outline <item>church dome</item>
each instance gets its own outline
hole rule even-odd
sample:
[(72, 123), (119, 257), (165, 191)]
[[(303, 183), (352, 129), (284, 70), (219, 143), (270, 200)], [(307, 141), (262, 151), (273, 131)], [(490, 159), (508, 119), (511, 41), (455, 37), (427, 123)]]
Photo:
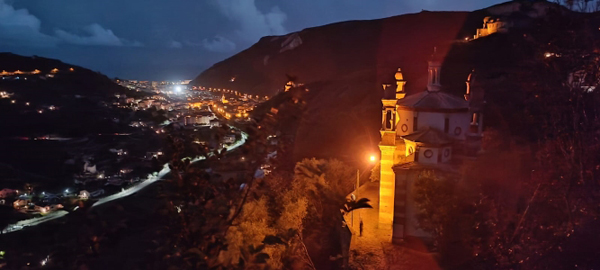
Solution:
[(469, 103), (462, 98), (439, 91), (425, 91), (420, 93), (408, 96), (404, 99), (398, 100), (397, 104), (399, 108), (403, 108), (411, 110), (420, 111), (468, 111), (469, 107)]

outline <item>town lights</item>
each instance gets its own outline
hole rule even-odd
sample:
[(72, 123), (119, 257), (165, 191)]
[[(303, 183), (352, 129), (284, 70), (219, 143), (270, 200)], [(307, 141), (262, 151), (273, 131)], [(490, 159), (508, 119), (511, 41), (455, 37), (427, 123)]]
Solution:
[(181, 93), (182, 89), (182, 87), (180, 86), (175, 86), (175, 88), (174, 88), (176, 93)]

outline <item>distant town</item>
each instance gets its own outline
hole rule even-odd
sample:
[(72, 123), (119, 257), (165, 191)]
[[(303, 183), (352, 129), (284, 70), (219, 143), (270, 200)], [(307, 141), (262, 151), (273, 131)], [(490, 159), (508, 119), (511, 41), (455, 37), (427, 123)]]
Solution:
[[(8, 233), (59, 218), (78, 208), (81, 203), (91, 199), (97, 204), (106, 202), (132, 194), (153, 182), (161, 179), (168, 171), (163, 146), (163, 137), (175, 130), (195, 134), (195, 143), (209, 152), (226, 148), (231, 150), (243, 144), (246, 135), (234, 126), (249, 122), (249, 114), (259, 103), (268, 100), (267, 96), (262, 97), (244, 94), (235, 90), (189, 85), (189, 81), (164, 81), (158, 82), (114, 79), (116, 83), (128, 89), (123, 93), (115, 94), (111, 103), (101, 102), (110, 110), (120, 112), (111, 121), (128, 126), (116, 133), (112, 132), (78, 138), (68, 137), (61, 134), (51, 134), (13, 137), (12, 141), (24, 143), (28, 141), (59, 143), (63, 149), (67, 149), (65, 164), (72, 168), (72, 180), (62, 181), (60, 186), (50, 185), (27, 184), (22, 188), (15, 188), (15, 184), (0, 188), (0, 204), (13, 206), (17, 210), (29, 217), (2, 229), (1, 233)], [(0, 77), (2, 81), (21, 81), (52, 80), (62, 72), (75, 72), (74, 68), (62, 71), (56, 68), (45, 72), (37, 69), (33, 71), (1, 71)], [(9, 99), (12, 106), (19, 106), (21, 114), (33, 113), (46, 114), (61, 109), (57, 105), (40, 105), (35, 102), (23, 99), (11, 92), (1, 90), (0, 99)], [(227, 130), (222, 136), (216, 136), (215, 129)], [(43, 149), (47, 145), (37, 145)]]

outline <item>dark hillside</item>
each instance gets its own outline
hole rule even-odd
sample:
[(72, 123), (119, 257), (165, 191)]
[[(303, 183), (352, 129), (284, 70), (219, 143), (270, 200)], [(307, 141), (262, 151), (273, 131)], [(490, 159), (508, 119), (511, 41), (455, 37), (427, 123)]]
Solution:
[(25, 137), (46, 135), (50, 134), (71, 137), (82, 136), (90, 133), (117, 132), (119, 128), (117, 121), (121, 116), (108, 106), (117, 99), (116, 95), (140, 96), (140, 93), (123, 88), (104, 75), (81, 67), (67, 64), (57, 60), (38, 57), (26, 57), (8, 53), (0, 53), (0, 72), (3, 72), (0, 82), (0, 91), (8, 93), (10, 97), (0, 99), (0, 137), (19, 136)]
[[(60, 95), (77, 95), (107, 97), (119, 93), (124, 93), (125, 89), (115, 83), (106, 76), (100, 73), (81, 67), (62, 62), (58, 60), (34, 56), (30, 57), (22, 56), (10, 53), (0, 53), (0, 71), (13, 72), (19, 70), (25, 72), (37, 70), (41, 71), (37, 76), (25, 74), (20, 79), (12, 78), (4, 78), (0, 83), (0, 87), (5, 90), (9, 90), (14, 89), (19, 90), (19, 88), (36, 90), (42, 87), (46, 92), (38, 92), (30, 96), (34, 97), (41, 94), (40, 99), (55, 97), (60, 97)], [(45, 74), (54, 74), (53, 79), (46, 78)], [(58, 69), (56, 73), (50, 72), (54, 69)]]
[[(462, 27), (471, 15), (466, 12), (424, 12), (399, 16), (379, 20), (342, 22), (324, 26), (306, 29), (299, 32), (277, 37), (265, 37), (248, 49), (215, 65), (198, 76), (193, 83), (208, 86), (229, 88), (260, 95), (271, 95), (280, 89), (285, 82), (285, 74), (294, 74), (304, 83), (334, 80), (349, 76), (357, 72), (369, 71), (374, 79), (386, 76), (398, 66), (413, 67), (405, 75), (409, 81), (415, 81), (424, 75), (420, 71), (427, 66), (421, 61), (428, 58), (434, 47), (449, 43), (463, 32)], [(422, 87), (414, 83), (411, 88), (417, 89)], [(234, 82), (229, 82), (232, 77), (236, 78)], [(474, 32), (476, 24), (470, 32)]]
[[(120, 97), (140, 97), (146, 94), (124, 88), (100, 73), (52, 59), (21, 56), (9, 53), (0, 53), (0, 142), (0, 165), (3, 169), (0, 175), (0, 182), (6, 187), (21, 187), (24, 182), (39, 183), (48, 187), (55, 187), (67, 183), (72, 186), (72, 174), (80, 172), (82, 164), (77, 163), (82, 155), (96, 155), (99, 166), (106, 166), (100, 162), (108, 152), (99, 149), (114, 147), (141, 138), (144, 142), (153, 143), (150, 139), (154, 132), (149, 137), (139, 133), (129, 136), (113, 136), (117, 134), (134, 134), (139, 130), (128, 125), (135, 112), (127, 108), (119, 108), (113, 104)], [(131, 143), (141, 147), (145, 143)]]
[[(337, 157), (349, 162), (360, 162), (362, 157), (378, 150), (382, 83), (394, 84), (393, 75), (398, 67), (402, 68), (407, 83), (406, 88), (409, 95), (423, 91), (426, 85), (427, 71), (427, 62), (436, 46), (439, 53), (445, 56), (441, 79), (447, 91), (461, 96), (465, 90), (465, 81), (472, 68), (478, 69), (479, 89), (492, 87), (499, 103), (507, 108), (520, 108), (520, 104), (513, 97), (518, 94), (507, 75), (510, 69), (518, 69), (517, 63), (532, 56), (522, 41), (534, 22), (545, 15), (547, 8), (557, 6), (549, 2), (514, 1), (472, 12), (432, 12), (426, 11), (376, 20), (343, 22), (304, 30), (281, 37), (265, 37), (248, 49), (215, 65), (202, 73), (192, 82), (197, 85), (228, 88), (254, 94), (271, 95), (283, 87), (287, 74), (297, 76), (299, 82), (304, 83), (310, 91), (305, 112), (300, 121), (295, 142), (297, 160), (304, 157)], [(483, 38), (466, 42), (465, 37), (472, 38), (486, 16), (498, 16), (509, 19), (515, 23), (509, 35), (496, 34)], [(502, 124), (495, 117), (506, 111), (500, 109), (485, 119), (486, 124)], [(516, 130), (524, 128), (513, 126)], [(498, 92), (509, 91), (504, 94)]]

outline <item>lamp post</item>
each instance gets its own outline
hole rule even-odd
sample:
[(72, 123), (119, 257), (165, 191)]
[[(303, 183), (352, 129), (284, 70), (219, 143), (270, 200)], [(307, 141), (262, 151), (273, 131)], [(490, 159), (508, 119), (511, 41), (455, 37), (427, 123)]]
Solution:
[[(355, 200), (358, 200), (359, 198), (360, 177), (360, 169), (357, 169), (356, 181), (355, 186)], [(370, 164), (371, 164), (375, 163), (376, 159), (375, 155), (371, 155), (369, 158), (369, 160)], [(354, 225), (354, 211), (352, 211), (352, 218), (351, 216), (352, 222), (352, 227), (355, 228)], [(360, 212), (358, 215), (360, 221)]]

